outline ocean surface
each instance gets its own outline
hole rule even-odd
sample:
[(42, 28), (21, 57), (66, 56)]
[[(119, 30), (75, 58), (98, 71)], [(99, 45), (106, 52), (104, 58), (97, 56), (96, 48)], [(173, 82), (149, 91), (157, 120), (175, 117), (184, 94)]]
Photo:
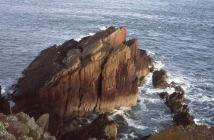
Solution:
[[(97, 31), (102, 30), (109, 26), (124, 26), (128, 28), (129, 34), (129, 38), (135, 38), (139, 39), (141, 48), (147, 50), (150, 55), (154, 58), (156, 69), (163, 68), (167, 70), (170, 77), (169, 81), (175, 81), (182, 85), (186, 92), (186, 102), (191, 109), (191, 114), (195, 117), (195, 121), (200, 124), (205, 124), (210, 126), (214, 126), (214, 0), (117, 0), (110, 0), (106, 1), (102, 0), (43, 0), (0, 0), (0, 83), (3, 93), (10, 86), (15, 83), (18, 77), (20, 77), (23, 70), (38, 54), (41, 50), (54, 44), (60, 44), (67, 40), (72, 38), (79, 39), (84, 36)], [(132, 109), (128, 108), (122, 108), (113, 112), (112, 116), (120, 124), (119, 133), (120, 139), (130, 139), (156, 132), (172, 126), (172, 117), (169, 110), (159, 98), (157, 94), (159, 91), (152, 88), (151, 83), (151, 74), (147, 79), (145, 86), (140, 88), (138, 105)]]

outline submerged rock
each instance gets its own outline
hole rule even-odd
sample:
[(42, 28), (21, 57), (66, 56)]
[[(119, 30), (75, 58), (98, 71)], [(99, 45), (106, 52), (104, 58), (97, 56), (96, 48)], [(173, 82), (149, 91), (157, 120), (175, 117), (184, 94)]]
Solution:
[(157, 70), (153, 72), (152, 81), (154, 87), (157, 88), (164, 89), (170, 86), (169, 85), (167, 82), (167, 78), (168, 78), (167, 74), (165, 70), (161, 69), (162, 70)]
[(164, 130), (158, 133), (154, 134), (147, 139), (148, 140), (213, 140), (214, 138), (214, 128), (209, 128), (206, 126), (204, 126), (190, 125), (186, 127), (178, 126), (174, 128), (169, 128), (171, 129)]

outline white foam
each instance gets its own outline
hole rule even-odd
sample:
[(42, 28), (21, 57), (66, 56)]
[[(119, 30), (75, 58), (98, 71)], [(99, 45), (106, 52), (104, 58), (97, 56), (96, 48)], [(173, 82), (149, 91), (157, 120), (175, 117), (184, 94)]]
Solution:
[(153, 65), (154, 63), (154, 68), (155, 70), (159, 70), (165, 67), (165, 65), (160, 61), (154, 61)]
[(10, 100), (9, 99), (10, 108), (12, 108), (16, 105), (15, 102), (14, 102)]
[(92, 33), (89, 33), (85, 35), (81, 35), (81, 36), (74, 39), (74, 40), (79, 41), (83, 38), (87, 36), (92, 36), (96, 33), (90, 32)]
[(96, 33), (89, 33), (90, 36), (92, 36)]
[(126, 113), (125, 112), (129, 110), (131, 110), (131, 108), (129, 107), (121, 107), (120, 109), (116, 109), (113, 111), (112, 118), (114, 118), (114, 116), (119, 115), (123, 117), (124, 119), (128, 124), (128, 126), (143, 130), (147, 129), (148, 127), (147, 126), (139, 125), (138, 125), (136, 121), (130, 118), (130, 116)]
[(194, 118), (194, 122), (198, 125), (203, 125), (202, 120), (198, 119), (199, 118)]
[(147, 55), (152, 56), (156, 55), (155, 54), (154, 52), (148, 50), (146, 51)]
[(137, 138), (139, 137), (135, 135), (134, 132), (133, 132), (128, 135), (132, 138)]
[(151, 103), (155, 103), (162, 102), (161, 99), (157, 98), (158, 99), (152, 98), (147, 98), (144, 100), (146, 100)]
[(109, 27), (105, 26), (99, 26), (97, 27), (101, 30), (105, 30)]
[(5, 87), (1, 87), (1, 94), (4, 95), (6, 91)]
[(168, 83), (174, 82), (179, 84), (179, 85), (183, 87), (181, 88), (183, 88), (185, 92), (189, 92), (188, 91), (190, 88), (190, 84), (188, 80), (187, 81), (186, 77), (181, 74), (177, 74), (174, 76), (169, 72), (167, 73), (169, 78), (168, 79)]
[(77, 41), (79, 41), (87, 35), (82, 35), (79, 37), (74, 39)]
[(134, 132), (130, 132), (132, 133), (127, 134), (129, 133), (121, 133), (121, 134), (123, 137), (118, 140), (124, 140), (133, 139), (137, 139), (139, 137), (137, 136), (136, 136)]
[(201, 96), (197, 98), (198, 100), (196, 101), (201, 102), (214, 102), (214, 97), (209, 97), (205, 95)]

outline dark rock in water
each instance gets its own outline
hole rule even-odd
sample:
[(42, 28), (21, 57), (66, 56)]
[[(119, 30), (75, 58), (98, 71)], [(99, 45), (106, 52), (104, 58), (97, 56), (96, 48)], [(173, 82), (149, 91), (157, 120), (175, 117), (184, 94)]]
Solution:
[(161, 69), (160, 71), (157, 70), (153, 72), (152, 81), (154, 87), (157, 88), (164, 89), (170, 86), (169, 85), (167, 82), (167, 78), (168, 78), (167, 74), (165, 70)]
[(178, 85), (176, 82), (172, 81), (169, 86), (172, 87), (174, 87)]
[(188, 106), (183, 103), (184, 101), (184, 93), (183, 89), (179, 87), (177, 91), (170, 95), (166, 100), (166, 104), (171, 110), (173, 114), (174, 112), (173, 121), (176, 125), (181, 125), (185, 126), (187, 125), (194, 124), (194, 122), (193, 117), (189, 114), (189, 110)]
[(181, 112), (179, 113), (178, 113), (173, 116), (173, 120), (176, 125), (181, 125), (185, 126), (193, 124), (195, 124), (192, 116), (187, 112)]
[(184, 100), (184, 94), (183, 93), (179, 93), (175, 92), (172, 94), (168, 96), (170, 97), (166, 99), (166, 105), (170, 108), (173, 113), (179, 112), (178, 109), (179, 111), (179, 107), (181, 107)]
[(159, 94), (160, 98), (164, 100), (164, 99), (167, 100), (169, 96), (167, 92), (163, 92)]
[(171, 129), (164, 130), (158, 133), (154, 134), (147, 139), (148, 140), (214, 140), (214, 128), (209, 128), (206, 126), (205, 126), (190, 125), (186, 127), (178, 126), (174, 128), (169, 128)]
[(184, 94), (185, 93), (183, 88), (180, 86), (176, 86), (174, 87), (175, 91), (176, 92), (182, 94)]
[(67, 133), (62, 136), (61, 139), (62, 140), (78, 139), (79, 140), (98, 139), (98, 140), (101, 139), (112, 140), (116, 139), (117, 133), (117, 125), (111, 119), (110, 120), (106, 114), (101, 114), (90, 124), (86, 126), (84, 126), (80, 128)]
[(173, 82), (170, 85), (171, 88), (172, 86), (175, 90), (175, 92), (170, 95), (169, 96), (167, 92), (163, 92), (159, 94), (159, 95), (161, 99), (165, 99), (166, 102), (165, 103), (170, 109), (173, 114), (173, 121), (175, 124), (176, 125), (181, 125), (185, 126), (195, 124), (194, 121), (193, 117), (189, 114), (189, 109), (187, 105), (185, 104), (184, 103), (184, 95), (185, 93), (182, 87), (177, 84)]
[(50, 121), (55, 121), (49, 125), (56, 124), (50, 127), (54, 130), (60, 130), (55, 128), (63, 125), (63, 118), (76, 115), (83, 115), (89, 112), (106, 112), (121, 106), (135, 106), (137, 102), (137, 96), (139, 80), (143, 80), (146, 75), (150, 72), (150, 68), (152, 64), (151, 59), (147, 54), (146, 51), (140, 50), (137, 40), (133, 39), (133, 40), (126, 41), (127, 30), (123, 27), (119, 28), (110, 27), (104, 31), (99, 32), (92, 36), (85, 37), (78, 42), (74, 40), (70, 40), (58, 46), (53, 46), (42, 51), (40, 55), (24, 70), (23, 77), (18, 80), (15, 91), (17, 96), (14, 96), (13, 99), (16, 104), (12, 111), (16, 112), (22, 110), (36, 117), (40, 115), (44, 112), (50, 113)]
[[(56, 138), (55, 137), (50, 135), (45, 129), (41, 128), (39, 124), (32, 118), (26, 114), (22, 112), (20, 112), (16, 114), (5, 115), (1, 113), (0, 114), (0, 139), (3, 140), (56, 140)], [(43, 125), (44, 125), (48, 122), (44, 121), (43, 120)]]

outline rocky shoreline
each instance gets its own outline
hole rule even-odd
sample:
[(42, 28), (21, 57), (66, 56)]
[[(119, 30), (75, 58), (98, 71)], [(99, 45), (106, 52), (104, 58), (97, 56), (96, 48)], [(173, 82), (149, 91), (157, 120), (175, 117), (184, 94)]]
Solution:
[[(184, 97), (185, 93), (181, 86), (177, 83), (167, 83), (167, 72), (164, 70), (153, 70), (152, 58), (147, 54), (145, 50), (140, 50), (137, 39), (126, 40), (128, 32), (126, 28), (122, 27), (117, 28), (113, 27), (109, 27), (108, 29), (98, 32), (94, 35), (85, 37), (78, 41), (72, 39), (65, 42), (61, 45), (55, 45), (42, 51), (28, 67), (23, 71), (23, 75), (12, 88), (14, 92), (6, 97), (0, 97), (0, 112), (5, 113), (0, 115), (0, 139), (9, 139), (11, 138), (20, 140), (25, 138), (43, 140), (55, 140), (53, 139), (65, 140), (76, 139), (74, 140), (97, 139), (117, 139), (118, 124), (107, 115), (114, 109), (124, 106), (133, 106), (137, 105), (138, 86), (143, 85), (145, 78), (149, 73), (153, 72), (152, 80), (154, 88), (158, 88), (165, 89), (169, 87), (174, 89), (175, 92), (169, 95), (167, 92), (159, 93), (160, 97), (170, 109), (173, 114), (174, 127), (163, 131), (140, 139), (156, 140), (160, 139), (169, 140), (173, 139), (186, 140), (205, 139), (210, 140), (214, 139), (214, 129), (206, 126), (199, 126), (195, 124), (193, 118), (189, 112), (188, 105), (184, 104)], [(26, 118), (25, 123), (19, 118), (20, 114)], [(13, 101), (15, 105), (11, 106), (9, 101)], [(83, 118), (90, 118), (90, 122)], [(40, 133), (35, 136), (34, 133)], [(14, 118), (11, 120), (7, 118)]]

